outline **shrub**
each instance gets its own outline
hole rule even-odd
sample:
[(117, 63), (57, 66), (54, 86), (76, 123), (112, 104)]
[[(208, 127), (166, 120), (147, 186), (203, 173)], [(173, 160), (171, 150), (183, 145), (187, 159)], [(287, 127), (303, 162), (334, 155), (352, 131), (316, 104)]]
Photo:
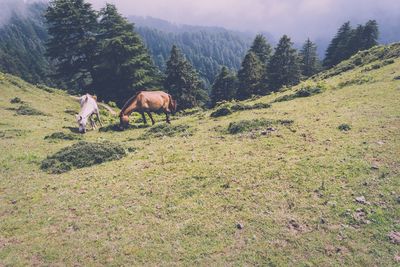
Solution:
[(36, 87), (45, 91), (49, 93), (53, 93), (56, 92), (55, 89), (49, 87), (43, 84), (37, 84)]
[(74, 134), (70, 133), (56, 132), (49, 135), (44, 137), (46, 138), (43, 139), (48, 140), (48, 139), (55, 140), (80, 140), (82, 139), (81, 136)]
[(25, 103), (18, 97), (14, 97), (16, 98), (12, 98), (10, 101), (10, 103), (14, 104), (18, 104), (19, 103), (20, 104)]
[(243, 120), (235, 122), (231, 122), (228, 127), (227, 131), (231, 134), (236, 134), (244, 132), (247, 132), (255, 130), (260, 130), (266, 127), (267, 127), (278, 124), (288, 126), (293, 124), (295, 122), (292, 120), (276, 120), (258, 119), (255, 119), (251, 120)]
[(111, 101), (109, 101), (107, 105), (113, 108), (118, 108), (117, 104), (115, 102)]
[(248, 110), (259, 109), (270, 108), (271, 106), (270, 104), (264, 103), (258, 103), (251, 105), (247, 105), (242, 103), (238, 103), (231, 106), (231, 110), (235, 112), (238, 111)]
[(120, 131), (127, 130), (138, 129), (147, 128), (151, 127), (147, 124), (141, 124), (143, 123), (137, 124), (130, 124), (126, 127), (123, 129), (122, 130), (119, 126), (119, 123), (114, 123), (116, 124), (110, 124), (106, 126), (104, 126), (100, 128), (99, 129), (100, 132)]
[(222, 107), (216, 110), (217, 111), (212, 112), (210, 116), (214, 118), (225, 116), (232, 114), (232, 112), (229, 108), (225, 107)]
[(182, 125), (184, 124), (178, 125), (173, 125), (165, 123), (161, 124), (158, 124), (152, 127), (145, 132), (139, 139), (145, 139), (150, 138), (152, 137), (157, 138), (165, 136), (170, 137), (179, 135), (182, 136), (187, 136), (192, 134), (188, 125)]
[(46, 114), (34, 108), (27, 105), (21, 105), (16, 111), (17, 114), (20, 115), (46, 115)]
[(63, 112), (67, 113), (65, 114), (74, 115), (78, 113), (78, 112), (72, 109), (67, 109)]
[(188, 116), (196, 114), (201, 112), (204, 110), (201, 108), (197, 107), (195, 108), (182, 110), (177, 113), (176, 115), (179, 117)]
[(296, 98), (309, 97), (323, 92), (323, 89), (319, 87), (310, 87), (312, 86), (308, 87), (302, 88), (293, 94), (281, 96), (274, 100), (274, 102), (279, 102), (288, 101), (292, 100)]
[(253, 120), (244, 120), (236, 122), (231, 122), (228, 127), (228, 132), (231, 134), (236, 134), (253, 130), (257, 130), (261, 128), (262, 127), (266, 127), (271, 125), (274, 123), (270, 120), (262, 119), (255, 119)]
[(126, 155), (124, 148), (118, 144), (109, 142), (99, 143), (90, 143), (81, 141), (71, 146), (62, 149), (58, 152), (42, 161), (41, 166), (42, 170), (52, 173), (61, 173), (66, 172), (74, 168), (82, 168), (91, 166), (105, 162), (120, 159)]
[(342, 124), (338, 126), (338, 129), (341, 131), (347, 131), (351, 130), (351, 126), (348, 124)]
[(373, 79), (372, 77), (363, 75), (364, 76), (360, 76), (353, 79), (341, 82), (338, 85), (338, 87), (341, 88), (352, 85), (360, 85), (368, 83), (373, 81)]

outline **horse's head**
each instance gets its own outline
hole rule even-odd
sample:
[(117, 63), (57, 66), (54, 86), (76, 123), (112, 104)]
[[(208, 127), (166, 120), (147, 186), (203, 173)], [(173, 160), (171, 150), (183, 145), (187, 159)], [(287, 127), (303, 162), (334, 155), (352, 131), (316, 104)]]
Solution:
[(82, 133), (86, 133), (86, 127), (87, 121), (87, 117), (82, 117), (81, 115), (77, 114), (76, 113), (76, 117), (79, 127), (79, 132)]
[(125, 128), (127, 128), (129, 124), (129, 119), (128, 115), (122, 114), (121, 112), (120, 117), (120, 123), (119, 127), (122, 131)]

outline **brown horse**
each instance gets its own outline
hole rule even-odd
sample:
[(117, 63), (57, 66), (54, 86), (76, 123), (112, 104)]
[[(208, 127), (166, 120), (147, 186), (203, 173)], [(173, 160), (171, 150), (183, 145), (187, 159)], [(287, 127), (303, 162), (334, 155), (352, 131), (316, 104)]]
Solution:
[(170, 119), (169, 117), (170, 113), (175, 112), (177, 104), (175, 99), (174, 101), (170, 95), (161, 91), (143, 91), (139, 92), (128, 100), (122, 109), (119, 115), (120, 119), (120, 128), (128, 127), (127, 126), (129, 123), (129, 115), (133, 112), (137, 112), (141, 114), (145, 125), (147, 122), (145, 116), (145, 111), (149, 116), (154, 126), (155, 122), (150, 112), (164, 112), (166, 115), (166, 122), (170, 124)]

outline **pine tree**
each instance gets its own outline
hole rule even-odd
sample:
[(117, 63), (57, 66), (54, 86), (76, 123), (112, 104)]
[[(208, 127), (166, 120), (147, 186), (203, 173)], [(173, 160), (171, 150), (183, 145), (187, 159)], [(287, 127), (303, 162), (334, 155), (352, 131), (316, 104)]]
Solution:
[(364, 29), (362, 36), (362, 50), (370, 49), (372, 47), (377, 45), (378, 43), (379, 31), (377, 22), (374, 20), (370, 20), (365, 24)]
[(57, 77), (65, 82), (66, 86), (81, 90), (85, 88), (90, 81), (95, 48), (96, 45), (95, 34), (97, 30), (97, 15), (89, 3), (85, 3), (84, 0), (51, 0), (45, 16), (47, 23), (50, 37), (47, 46), (47, 54), (56, 64), (56, 73)]
[(263, 66), (258, 57), (254, 52), (249, 51), (246, 55), (242, 63), (241, 68), (238, 72), (238, 76), (239, 84), (237, 94), (237, 98), (242, 100), (249, 98), (253, 95), (260, 94), (261, 89), (260, 86), (263, 76), (264, 70)]
[(265, 95), (268, 91), (267, 67), (269, 61), (271, 57), (272, 51), (271, 45), (269, 44), (263, 35), (259, 34), (255, 37), (255, 38), (252, 45), (250, 49), (250, 51), (255, 53), (260, 61), (262, 65), (263, 71), (263, 73), (259, 83), (257, 92), (253, 92), (261, 95)]
[(138, 34), (134, 30), (134, 26), (119, 14), (115, 6), (111, 4), (107, 4), (100, 12), (99, 31), (97, 38), (97, 44), (98, 44), (93, 74), (93, 80), (92, 87), (97, 95), (102, 99), (115, 101), (119, 104), (123, 104), (125, 100), (132, 96), (139, 90), (143, 90), (153, 82), (155, 70), (150, 57), (145, 47)]
[(292, 46), (293, 44), (288, 36), (284, 35), (280, 40), (270, 61), (268, 67), (268, 77), (270, 88), (275, 91), (279, 89), (283, 86), (291, 86), (297, 84), (300, 80), (300, 66), (299, 57), (296, 50)]
[(325, 58), (323, 62), (324, 67), (329, 68), (339, 63), (344, 60), (349, 58), (353, 55), (359, 51), (368, 49), (376, 45), (378, 40), (379, 32), (378, 26), (376, 20), (370, 20), (364, 25), (358, 25), (356, 29), (352, 29), (349, 22), (344, 23), (339, 29), (337, 33), (331, 42), (326, 52)]
[(323, 62), (323, 67), (329, 68), (337, 64), (351, 55), (351, 50), (350, 52), (349, 46), (350, 40), (354, 32), (353, 31), (350, 25), (350, 22), (345, 22), (340, 28), (328, 47), (326, 53), (325, 58)]
[(252, 45), (250, 49), (251, 52), (255, 53), (258, 57), (261, 63), (265, 65), (267, 64), (269, 59), (270, 59), (272, 51), (271, 46), (272, 45), (268, 44), (264, 36), (260, 34), (258, 34), (255, 38)]
[(206, 95), (205, 91), (201, 87), (201, 83), (198, 75), (191, 65), (182, 54), (178, 48), (174, 45), (171, 50), (170, 57), (167, 63), (166, 74), (165, 72), (166, 77), (164, 82), (164, 86), (173, 97), (177, 100), (178, 104), (178, 109), (185, 109), (194, 107), (199, 105), (206, 100)]
[(320, 62), (317, 55), (317, 46), (308, 38), (304, 44), (299, 54), (301, 62), (301, 71), (302, 75), (306, 77), (310, 77), (315, 74), (320, 70)]
[(217, 77), (212, 86), (211, 97), (211, 103), (214, 107), (216, 103), (225, 100), (230, 100), (234, 99), (236, 95), (237, 85), (237, 79), (235, 75), (229, 71), (227, 67), (224, 66)]

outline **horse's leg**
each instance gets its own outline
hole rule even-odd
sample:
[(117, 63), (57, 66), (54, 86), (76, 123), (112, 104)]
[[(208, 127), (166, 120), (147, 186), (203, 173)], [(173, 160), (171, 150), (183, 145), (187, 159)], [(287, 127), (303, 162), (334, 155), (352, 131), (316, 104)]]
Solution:
[(101, 127), (103, 127), (103, 124), (101, 120), (99, 115), (99, 111), (97, 111), (96, 114), (96, 116), (99, 122)]
[(166, 121), (169, 125), (170, 123), (170, 114), (167, 112), (165, 112), (166, 117)]
[(144, 112), (141, 112), (142, 117), (144, 124), (147, 124), (147, 122)]
[(93, 130), (95, 130), (96, 126), (95, 121), (94, 121), (92, 116), (93, 114), (89, 116), (90, 122), (92, 129)]
[(155, 123), (155, 122), (150, 112), (147, 112), (147, 113), (149, 116), (152, 122), (152, 125), (156, 124)]

